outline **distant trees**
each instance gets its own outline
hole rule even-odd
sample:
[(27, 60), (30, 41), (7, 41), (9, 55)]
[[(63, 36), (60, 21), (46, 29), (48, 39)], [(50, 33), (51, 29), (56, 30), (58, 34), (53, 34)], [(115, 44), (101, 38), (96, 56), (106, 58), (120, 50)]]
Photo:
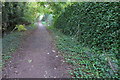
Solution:
[(65, 7), (68, 7), (66, 6), (72, 3), (68, 2), (39, 2), (38, 4), (44, 8), (44, 11), (43, 11), (45, 14), (45, 16), (43, 20), (47, 17), (46, 15), (52, 14), (54, 19), (53, 18), (53, 22), (55, 22), (59, 15), (60, 15), (63, 11), (64, 13)]
[(35, 20), (36, 16), (37, 10), (33, 5), (33, 4), (37, 5), (35, 3), (21, 2), (3, 2), (2, 5), (2, 24), (3, 36), (5, 31), (6, 34), (6, 32), (10, 32), (13, 28), (14, 29), (15, 26), (21, 24), (29, 24)]
[(40, 15), (47, 14), (53, 14), (54, 20), (58, 19), (57, 18), (61, 13), (64, 9), (64, 6), (65, 8), (67, 4), (64, 2), (65, 3), (60, 2), (60, 3), (55, 2), (57, 3), (53, 2), (3, 2), (2, 5), (2, 26), (3, 36), (5, 31), (5, 33), (12, 31), (10, 30), (13, 30), (16, 25), (27, 24), (33, 23)]

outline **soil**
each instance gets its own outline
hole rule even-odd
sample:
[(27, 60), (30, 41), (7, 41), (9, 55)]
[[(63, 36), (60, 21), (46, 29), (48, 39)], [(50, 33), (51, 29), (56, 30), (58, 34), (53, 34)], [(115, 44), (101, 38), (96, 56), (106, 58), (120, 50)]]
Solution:
[(24, 41), (20, 41), (23, 43), (19, 49), (12, 55), (12, 59), (8, 61), (6, 66), (3, 70), (3, 78), (68, 78), (72, 77), (68, 74), (67, 70), (69, 69), (69, 65), (65, 63), (63, 57), (59, 55), (61, 54), (55, 47), (53, 39), (51, 35), (44, 26), (40, 23), (38, 23), (38, 28), (35, 30), (30, 34), (27, 37)]

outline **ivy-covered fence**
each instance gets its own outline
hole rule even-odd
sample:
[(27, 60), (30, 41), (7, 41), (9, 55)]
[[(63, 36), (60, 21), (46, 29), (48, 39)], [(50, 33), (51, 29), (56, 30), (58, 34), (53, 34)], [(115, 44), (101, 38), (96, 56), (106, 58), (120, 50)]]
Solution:
[(111, 61), (107, 61), (112, 65), (112, 62), (114, 62), (113, 56), (117, 59), (116, 63), (120, 64), (119, 63), (120, 55), (119, 51), (120, 47), (120, 36), (119, 38), (120, 32), (120, 17), (120, 7), (119, 9), (120, 3), (118, 2), (88, 2), (82, 3), (75, 3), (67, 7), (66, 6), (65, 12), (64, 12), (59, 16), (54, 25), (55, 27), (59, 29), (64, 33), (67, 35), (69, 35), (73, 36), (78, 39), (79, 42), (85, 46), (86, 46), (92, 49), (96, 49), (96, 54), (104, 55), (108, 55)]

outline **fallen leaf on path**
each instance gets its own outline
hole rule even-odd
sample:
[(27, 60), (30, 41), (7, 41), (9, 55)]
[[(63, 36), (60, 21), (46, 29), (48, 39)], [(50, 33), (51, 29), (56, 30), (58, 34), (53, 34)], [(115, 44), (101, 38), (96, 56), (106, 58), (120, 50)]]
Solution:
[(46, 78), (47, 78), (45, 74), (44, 76)]
[(58, 57), (57, 55), (56, 57)]
[(33, 62), (31, 61), (33, 60), (28, 60), (29, 63)]
[(52, 52), (55, 52), (55, 50), (52, 50)]

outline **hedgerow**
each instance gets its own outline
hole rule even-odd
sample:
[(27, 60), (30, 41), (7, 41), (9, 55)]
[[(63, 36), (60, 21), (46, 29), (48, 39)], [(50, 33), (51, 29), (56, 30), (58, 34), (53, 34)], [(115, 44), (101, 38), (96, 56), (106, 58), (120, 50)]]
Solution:
[(120, 40), (119, 36), (120, 32), (119, 19), (120, 13), (119, 15), (120, 9), (119, 7), (120, 3), (118, 2), (91, 2), (87, 3), (87, 2), (85, 3), (74, 3), (74, 4), (67, 7), (66, 6), (65, 12), (61, 13), (61, 14), (56, 21), (54, 25), (57, 28), (61, 30), (64, 34), (74, 36), (79, 42), (80, 43), (84, 45), (82, 46), (86, 46), (94, 50), (95, 50), (98, 55), (108, 55), (110, 59), (111, 57), (111, 63), (112, 61), (115, 62), (112, 59), (113, 56), (117, 58), (119, 62), (120, 55), (119, 52)]

